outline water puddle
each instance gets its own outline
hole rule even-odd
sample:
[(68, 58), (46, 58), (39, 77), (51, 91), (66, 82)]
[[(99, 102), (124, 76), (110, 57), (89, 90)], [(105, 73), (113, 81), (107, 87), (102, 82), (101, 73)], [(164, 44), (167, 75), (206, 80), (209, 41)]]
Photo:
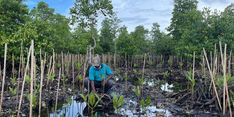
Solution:
[(51, 112), (49, 116), (50, 117), (54, 117), (55, 115), (59, 117), (78, 117), (79, 114), (80, 116), (84, 117), (83, 115), (83, 111), (86, 106), (86, 103), (85, 102), (81, 102), (75, 101), (74, 97), (72, 97), (71, 100), (71, 102), (67, 104), (63, 105), (64, 106), (55, 112)]
[(174, 87), (173, 84), (172, 84), (164, 83), (166, 84), (162, 84), (160, 88), (162, 91), (171, 92), (173, 92), (172, 88)]
[[(147, 106), (144, 114), (142, 108), (141, 111), (141, 116), (149, 117), (153, 117), (161, 115), (162, 116), (167, 117), (171, 117), (172, 115), (168, 110), (164, 109), (159, 109), (155, 106), (148, 106), (148, 108)], [(125, 116), (134, 117), (138, 117), (138, 113), (140, 113), (136, 111), (137, 102), (130, 100), (129, 100), (127, 104), (122, 108), (120, 110), (120, 114)]]
[[(74, 99), (73, 100), (73, 96), (71, 99), (71, 102), (67, 104), (65, 104), (55, 112), (50, 112), (49, 117), (54, 117), (56, 116), (61, 117), (89, 117), (83, 115), (84, 108), (86, 107), (86, 103), (84, 102), (79, 102)], [(138, 117), (138, 112), (136, 110), (137, 106), (137, 102), (132, 100), (126, 99), (125, 104), (120, 110), (120, 115), (125, 116), (134, 117)], [(150, 117), (154, 117), (158, 115), (159, 114), (165, 117), (171, 117), (172, 115), (168, 110), (164, 109), (159, 109), (155, 106), (149, 106), (145, 108), (145, 114), (141, 108), (141, 116)]]

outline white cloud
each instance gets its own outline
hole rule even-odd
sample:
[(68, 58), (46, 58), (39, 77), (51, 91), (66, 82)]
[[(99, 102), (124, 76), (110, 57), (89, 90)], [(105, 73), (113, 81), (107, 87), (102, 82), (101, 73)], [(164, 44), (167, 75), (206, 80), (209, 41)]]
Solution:
[[(143, 25), (147, 28), (150, 29), (152, 25), (152, 23), (156, 22), (160, 24), (160, 26), (161, 30), (166, 31), (165, 28), (167, 28), (170, 24), (170, 20), (172, 16), (173, 4), (173, 0), (112, 0), (113, 5), (114, 9), (117, 13), (117, 15), (122, 21), (121, 25), (123, 25), (127, 26), (129, 31), (133, 31), (135, 27), (139, 25)], [(201, 10), (205, 7), (209, 7), (212, 9), (216, 9), (221, 11), (234, 1), (234, 0), (200, 0), (199, 4), (198, 5), (198, 9)]]

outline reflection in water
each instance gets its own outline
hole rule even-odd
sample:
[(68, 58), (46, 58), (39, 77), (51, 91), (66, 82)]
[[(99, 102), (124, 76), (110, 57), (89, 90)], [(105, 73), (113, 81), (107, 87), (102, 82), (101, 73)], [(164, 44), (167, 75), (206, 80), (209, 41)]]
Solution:
[[(135, 109), (137, 105), (137, 102), (131, 100), (127, 101), (130, 102), (122, 108), (120, 110), (120, 114), (123, 115), (131, 117), (138, 117), (138, 113)], [(158, 114), (156, 113), (162, 113), (163, 116), (167, 117), (171, 117), (172, 115), (168, 110), (164, 109), (159, 109), (155, 107), (157, 106), (150, 106), (146, 107), (146, 112), (145, 116), (150, 117), (154, 117)], [(142, 109), (141, 110), (142, 112)]]
[(161, 90), (168, 92), (172, 92), (174, 91), (170, 88), (173, 88), (173, 84), (170, 85), (167, 83), (163, 84), (162, 84), (160, 88), (161, 88)]
[[(56, 116), (61, 117), (78, 117), (79, 114), (81, 116), (84, 117), (83, 115), (83, 111), (86, 106), (86, 103), (84, 102), (78, 102), (74, 100), (74, 97), (72, 97), (72, 101), (68, 104), (65, 105), (60, 109), (56, 111)], [(50, 114), (50, 117), (54, 117), (55, 115), (54, 111), (53, 113), (52, 111)]]

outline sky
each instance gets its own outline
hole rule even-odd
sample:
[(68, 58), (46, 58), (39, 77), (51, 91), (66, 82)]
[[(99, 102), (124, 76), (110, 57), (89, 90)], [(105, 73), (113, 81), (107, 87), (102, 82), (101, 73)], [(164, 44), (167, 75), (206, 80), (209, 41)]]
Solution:
[[(160, 29), (163, 31), (166, 31), (166, 28), (170, 25), (171, 17), (172, 17), (173, 3), (174, 0), (112, 0), (112, 5), (113, 3), (114, 10), (117, 14), (118, 18), (122, 21), (120, 25), (125, 25), (128, 29), (130, 31), (134, 31), (135, 27), (139, 25), (143, 25), (146, 28), (150, 30), (152, 26), (153, 23), (156, 22), (160, 25)], [(59, 13), (67, 17), (71, 16), (69, 14), (69, 10), (73, 5), (75, 0), (26, 0), (25, 3), (27, 4), (30, 9), (36, 6), (38, 2), (43, 1), (49, 4), (49, 7), (54, 8), (56, 13)], [(232, 3), (234, 3), (234, 0), (199, 0), (198, 7), (199, 10), (201, 10), (205, 7), (211, 8), (212, 10), (216, 9), (220, 11), (223, 11), (226, 7)], [(98, 28), (100, 28), (100, 23), (103, 18), (99, 18)]]

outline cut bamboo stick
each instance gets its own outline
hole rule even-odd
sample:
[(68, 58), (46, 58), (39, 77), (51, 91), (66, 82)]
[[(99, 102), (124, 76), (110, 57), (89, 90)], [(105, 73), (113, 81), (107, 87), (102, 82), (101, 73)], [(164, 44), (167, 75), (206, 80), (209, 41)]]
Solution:
[(57, 104), (58, 100), (59, 88), (61, 76), (61, 69), (60, 67), (59, 72), (58, 82), (56, 96), (55, 109), (55, 115), (54, 113), (55, 117), (56, 117)]
[(23, 81), (22, 85), (20, 98), (18, 108), (17, 117), (20, 117), (19, 113), (20, 114), (22, 100), (23, 98), (23, 94), (25, 82), (25, 79), (27, 75), (27, 72), (29, 68), (29, 61), (31, 53), (32, 46), (30, 46), (28, 54), (27, 59), (26, 67), (24, 72), (26, 72), (24, 74)]
[(2, 85), (1, 95), (0, 104), (0, 117), (2, 113), (1, 114), (2, 108), (2, 103), (3, 99), (4, 95), (3, 97), (4, 93), (4, 87), (5, 83), (6, 71), (6, 66), (7, 52), (7, 44), (5, 44), (4, 55), (4, 65), (3, 72)]
[(31, 79), (30, 82), (31, 80), (30, 87), (30, 106), (29, 117), (32, 117), (32, 113), (33, 99), (33, 87), (34, 83), (33, 85), (34, 81), (34, 42), (32, 39), (31, 44), (32, 48), (31, 57), (31, 74), (30, 75)]
[(207, 64), (208, 69), (211, 77), (211, 81), (213, 86), (213, 88), (215, 92), (216, 97), (218, 102), (218, 104), (221, 110), (222, 110), (222, 108), (218, 94), (216, 86), (214, 81), (214, 77), (212, 72), (210, 66), (207, 56), (205, 49), (203, 47), (203, 50)]

